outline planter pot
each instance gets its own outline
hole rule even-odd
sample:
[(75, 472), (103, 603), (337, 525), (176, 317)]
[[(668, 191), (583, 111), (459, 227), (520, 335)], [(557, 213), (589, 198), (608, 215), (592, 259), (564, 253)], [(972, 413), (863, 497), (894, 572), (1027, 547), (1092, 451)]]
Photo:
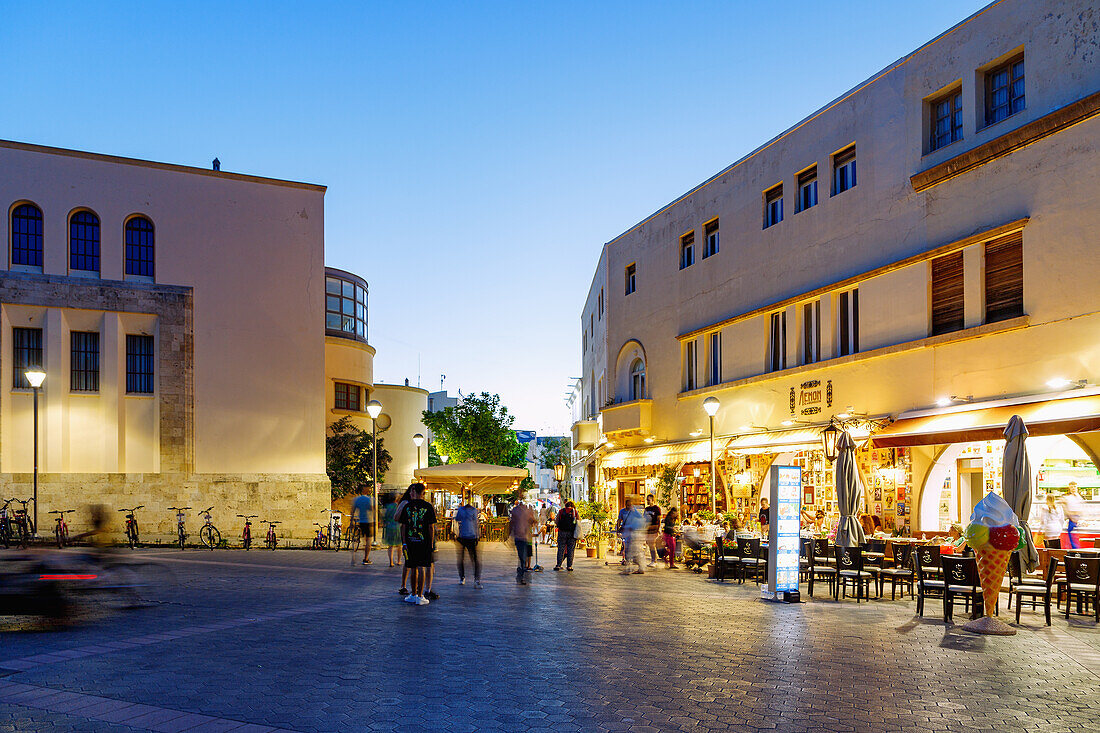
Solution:
[(590, 558), (596, 557), (597, 553), (597, 548), (593, 547), (586, 547), (586, 556)]
[(716, 563), (709, 563), (708, 579), (716, 579), (717, 575), (717, 567)]

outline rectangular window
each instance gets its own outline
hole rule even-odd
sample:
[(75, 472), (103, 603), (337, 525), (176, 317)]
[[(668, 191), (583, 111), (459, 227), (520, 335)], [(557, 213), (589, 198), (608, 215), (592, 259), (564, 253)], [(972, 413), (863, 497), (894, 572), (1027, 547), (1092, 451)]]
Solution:
[(154, 390), (154, 337), (146, 335), (126, 335), (126, 391), (130, 394), (152, 394)]
[(987, 243), (985, 247), (985, 323), (992, 323), (1024, 315), (1023, 300), (1023, 278), (1022, 233), (1018, 232)]
[(30, 369), (43, 369), (43, 333), (41, 328), (12, 328), (13, 338), (13, 384), (15, 388), (28, 389), (32, 388), (25, 376), (25, 372)]
[(987, 72), (985, 76), (985, 125), (991, 125), (1025, 109), (1024, 78), (1024, 57), (1020, 56)]
[(334, 405), (335, 409), (354, 411), (361, 411), (361, 400), (360, 402), (361, 388), (357, 385), (335, 382), (335, 396)]
[(803, 327), (802, 364), (816, 363), (820, 358), (820, 300), (803, 304), (802, 312)]
[(960, 330), (964, 327), (964, 277), (963, 252), (959, 251), (954, 253), (933, 259), (931, 263), (931, 336)]
[(681, 270), (694, 264), (695, 259), (694, 254), (694, 231), (681, 235), (680, 242), (680, 268)]
[(694, 390), (698, 387), (696, 378), (697, 372), (697, 342), (693, 340), (685, 343), (684, 370), (684, 385), (686, 391)]
[(770, 189), (764, 193), (764, 227), (765, 229), (782, 221), (783, 217), (783, 192), (782, 183)]
[(837, 344), (839, 357), (859, 352), (859, 307), (858, 288), (853, 290), (840, 293), (838, 297), (838, 339)]
[(80, 332), (72, 331), (71, 336), (71, 374), (70, 387), (71, 391), (92, 392), (99, 392), (99, 332)]
[(817, 170), (816, 165), (811, 168), (799, 174), (797, 178), (798, 190), (798, 197), (796, 207), (796, 213), (803, 211), (816, 205), (817, 203)]
[(722, 348), (721, 333), (710, 334), (709, 343), (709, 372), (708, 376), (710, 385), (715, 385), (720, 384), (722, 380), (721, 369), (721, 358)]
[(587, 349), (587, 331), (582, 331), (582, 354), (586, 353)]
[(778, 371), (786, 368), (786, 311), (772, 313), (770, 319), (769, 352), (768, 366), (770, 371)]
[(598, 298), (598, 313), (601, 320), (604, 313), (604, 291), (601, 287)]
[(856, 149), (854, 144), (833, 156), (833, 196), (853, 188), (857, 185), (856, 166)]
[(636, 264), (632, 263), (625, 268), (625, 294), (629, 295), (635, 292), (636, 286)]
[(704, 244), (703, 259), (719, 253), (719, 223), (718, 218), (704, 224)]
[(961, 91), (957, 88), (929, 102), (929, 151), (937, 150), (962, 138), (962, 98)]

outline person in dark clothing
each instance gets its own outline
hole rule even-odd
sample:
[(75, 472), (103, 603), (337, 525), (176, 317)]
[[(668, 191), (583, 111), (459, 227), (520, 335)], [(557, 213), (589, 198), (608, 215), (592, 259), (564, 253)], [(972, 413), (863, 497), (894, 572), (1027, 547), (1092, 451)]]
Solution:
[(573, 501), (568, 501), (558, 513), (555, 520), (558, 532), (558, 539), (557, 560), (554, 570), (561, 571), (563, 561), (567, 561), (567, 570), (572, 572), (576, 540), (576, 529), (579, 516)]
[(410, 486), (410, 499), (401, 513), (402, 531), (408, 565), (412, 574), (412, 593), (405, 598), (406, 602), (418, 605), (426, 605), (430, 602), (425, 593), (428, 571), (433, 561), (436, 517), (434, 507), (423, 499), (425, 488), (422, 484), (417, 483)]
[(675, 561), (676, 545), (676, 537), (679, 532), (679, 516), (676, 508), (671, 508), (665, 516), (663, 526), (664, 539), (666, 548), (666, 560), (668, 569), (676, 569)]
[(660, 530), (661, 510), (657, 504), (653, 495), (648, 495), (647, 500), (648, 504), (645, 509), (646, 518), (648, 522), (645, 541), (650, 553), (650, 562), (647, 567), (653, 568), (657, 567), (657, 538)]
[(761, 528), (761, 535), (766, 537), (770, 524), (770, 511), (768, 499), (762, 497), (758, 517)]

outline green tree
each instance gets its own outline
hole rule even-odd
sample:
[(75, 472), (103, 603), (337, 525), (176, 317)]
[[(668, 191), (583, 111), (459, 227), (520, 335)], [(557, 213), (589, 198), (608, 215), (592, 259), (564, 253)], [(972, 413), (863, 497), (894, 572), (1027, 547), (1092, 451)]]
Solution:
[(428, 444), (428, 467), (442, 465), (442, 460), (434, 442)]
[(570, 475), (571, 447), (569, 439), (564, 437), (552, 437), (545, 440), (541, 448), (538, 460), (541, 468), (554, 470), (556, 464), (561, 463), (565, 468), (565, 473), (560, 485), (560, 490), (563, 501), (570, 499), (572, 483)]
[[(371, 434), (361, 430), (352, 423), (350, 417), (345, 417), (330, 425), (326, 439), (326, 469), (332, 485), (332, 499), (338, 499), (350, 493), (355, 493), (360, 485), (365, 484), (373, 488), (372, 476), (374, 447)], [(378, 440), (378, 477), (381, 484), (390, 465), (392, 458), (384, 446), (381, 436)]]
[(423, 413), (423, 422), (436, 438), (434, 444), (438, 454), (449, 455), (449, 463), (458, 463), (470, 460), (481, 463), (521, 468), (526, 467), (526, 447), (518, 441), (512, 427), (514, 417), (500, 401), (499, 395), (484, 393), (466, 396), (459, 404), (440, 411)]

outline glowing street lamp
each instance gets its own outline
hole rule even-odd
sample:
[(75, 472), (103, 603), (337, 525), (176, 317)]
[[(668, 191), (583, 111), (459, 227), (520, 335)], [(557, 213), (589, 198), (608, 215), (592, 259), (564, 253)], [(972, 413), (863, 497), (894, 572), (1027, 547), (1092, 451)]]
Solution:
[(838, 455), (837, 446), (838, 439), (841, 432), (834, 424), (830, 423), (821, 433), (822, 444), (825, 457), (831, 465), (835, 461)]
[(720, 406), (719, 400), (715, 396), (710, 396), (704, 400), (703, 407), (709, 417), (710, 437), (710, 489), (712, 509), (712, 513), (717, 517), (716, 508), (716, 499), (715, 476), (716, 470), (714, 452), (714, 418)]
[(378, 517), (377, 506), (379, 497), (378, 484), (378, 473), (377, 424), (377, 419), (381, 413), (382, 409), (382, 404), (376, 400), (370, 400), (366, 406), (366, 410), (372, 421), (372, 450), (373, 472), (374, 516), (374, 536), (378, 537)]
[(565, 480), (566, 465), (560, 461), (553, 465), (554, 476), (557, 483), (559, 498), (560, 500), (562, 482)]
[(34, 504), (33, 525), (35, 537), (38, 532), (38, 486), (39, 424), (38, 413), (39, 391), (46, 377), (45, 372), (39, 369), (30, 369), (25, 372), (25, 377), (33, 390), (33, 500)]
[(417, 448), (417, 469), (421, 469), (421, 447), (424, 443), (425, 439), (423, 435), (417, 432), (412, 438), (413, 441)]

